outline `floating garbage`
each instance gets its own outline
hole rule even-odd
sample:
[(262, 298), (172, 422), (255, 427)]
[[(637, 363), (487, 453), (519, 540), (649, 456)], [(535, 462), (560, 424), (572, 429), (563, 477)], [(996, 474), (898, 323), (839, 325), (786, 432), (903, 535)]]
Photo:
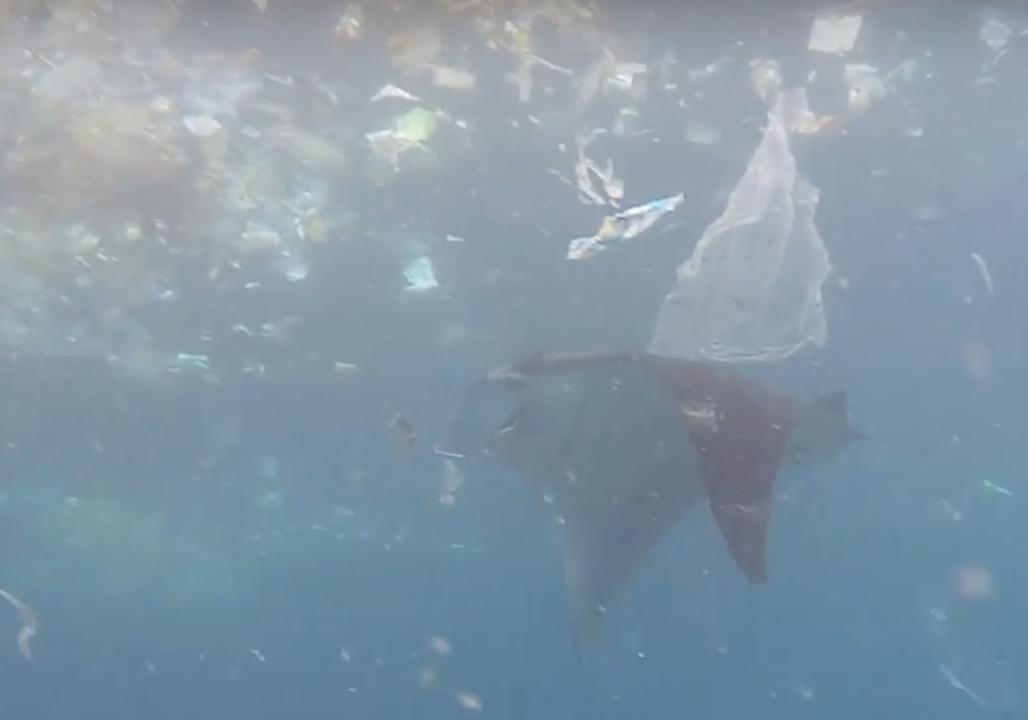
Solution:
[(38, 626), (37, 616), (34, 610), (11, 593), (0, 588), (0, 596), (10, 604), (19, 615), (22, 625), (16, 637), (17, 646), (24, 659), (28, 661), (32, 660), (31, 640), (35, 636)]
[(848, 89), (848, 107), (853, 112), (862, 112), (870, 108), (872, 104), (881, 100), (888, 95), (889, 87), (881, 77), (877, 68), (866, 64), (847, 64), (844, 69), (844, 76)]
[(434, 86), (454, 90), (468, 91), (474, 89), (477, 79), (475, 74), (469, 71), (445, 65), (430, 63), (425, 66), (431, 72), (431, 81)]
[(636, 77), (647, 74), (648, 69), (646, 64), (634, 62), (616, 62), (611, 69), (611, 71), (607, 78), (607, 82), (609, 86), (615, 89), (623, 91), (631, 91), (636, 85)]
[(605, 249), (612, 243), (634, 238), (653, 226), (659, 219), (679, 206), (685, 198), (684, 192), (679, 194), (659, 199), (634, 207), (604, 218), (597, 232), (591, 236), (573, 239), (569, 244), (567, 252), (567, 259), (572, 260), (586, 259)]
[(979, 36), (983, 43), (994, 53), (1000, 53), (1005, 50), (1013, 31), (1009, 22), (996, 8), (986, 7), (981, 10), (980, 15), (982, 23), (979, 30)]
[(991, 274), (984, 258), (979, 253), (971, 252), (970, 256), (976, 265), (980, 276), (984, 285), (988, 291), (990, 295), (995, 295), (995, 290)]
[(368, 101), (373, 103), (388, 99), (397, 99), (415, 102), (419, 102), (419, 98), (413, 94), (393, 84), (386, 84), (375, 93)]
[(597, 131), (588, 135), (579, 136), (576, 141), (578, 150), (575, 168), (575, 183), (584, 202), (618, 208), (624, 196), (624, 181), (614, 175), (613, 161), (608, 157), (605, 165), (601, 166), (587, 156), (586, 151), (590, 142), (603, 131)]
[(416, 259), (407, 265), (403, 272), (405, 278), (408, 284), (405, 290), (416, 292), (425, 292), (437, 288), (438, 284), (430, 257), (424, 256)]
[(395, 441), (402, 450), (408, 451), (414, 448), (417, 438), (416, 430), (410, 420), (404, 414), (396, 414), (390, 421), (389, 426)]
[(686, 123), (685, 136), (686, 141), (691, 143), (703, 145), (712, 145), (720, 143), (722, 138), (722, 133), (720, 128), (716, 124), (700, 121), (694, 121)]
[(439, 122), (435, 113), (424, 108), (419, 107), (411, 110), (398, 117), (394, 123), (393, 131), (415, 143), (424, 143), (433, 135)]
[(982, 487), (988, 491), (1006, 497), (1014, 497), (1015, 493), (1011, 490), (1005, 487), (991, 481), (983, 477), (982, 482)]
[(363, 33), (363, 11), (361, 5), (351, 4), (345, 8), (338, 21), (334, 33), (336, 38), (345, 38), (351, 40), (355, 40), (360, 39)]
[(830, 269), (828, 254), (814, 223), (820, 191), (799, 174), (789, 145), (788, 128), (805, 100), (796, 90), (781, 94), (769, 116), (764, 138), (754, 152), (740, 181), (731, 193), (724, 212), (704, 231), (690, 258), (678, 268), (678, 284), (662, 304), (650, 346), (651, 353), (676, 357), (713, 359), (721, 361), (762, 361), (783, 359), (809, 343), (823, 345), (827, 331), (821, 289)]
[(190, 133), (196, 136), (205, 138), (212, 136), (222, 129), (221, 123), (216, 119), (210, 116), (190, 115), (186, 115), (183, 119), (183, 124)]
[(953, 689), (962, 693), (973, 703), (984, 709), (996, 712), (1010, 712), (1020, 705), (1018, 687), (1009, 666), (991, 657), (986, 648), (966, 629), (955, 625), (943, 610), (933, 607), (929, 612), (931, 632), (934, 636), (938, 654), (937, 667), (943, 678)]
[(852, 51), (854, 47), (861, 28), (863, 18), (859, 15), (841, 15), (831, 14), (817, 17), (812, 25), (808, 43), (808, 50), (818, 52), (841, 55)]
[(783, 82), (780, 63), (776, 60), (764, 59), (758, 59), (750, 62), (750, 79), (752, 87), (760, 98), (769, 105), (773, 103)]
[(418, 107), (407, 112), (396, 118), (391, 128), (369, 133), (365, 136), (371, 150), (376, 156), (388, 160), (395, 168), (398, 164), (400, 156), (412, 148), (417, 148), (429, 152), (425, 142), (434, 134), (439, 120), (434, 112)]
[(274, 265), (275, 269), (279, 272), (290, 282), (299, 282), (307, 278), (309, 271), (309, 265), (300, 253), (295, 250), (285, 249), (280, 252)]
[(175, 373), (179, 373), (185, 370), (192, 370), (209, 371), (211, 368), (209, 356), (202, 354), (180, 353), (176, 354), (167, 368), (168, 372)]
[(366, 134), (366, 139), (372, 152), (376, 156), (389, 161), (394, 167), (398, 165), (399, 159), (404, 153), (413, 148), (418, 148), (428, 152), (428, 148), (423, 144), (403, 135), (392, 129), (387, 129)]
[(843, 125), (843, 118), (835, 115), (818, 116), (810, 108), (805, 88), (797, 88), (790, 92), (792, 99), (788, 131), (806, 135), (811, 135), (819, 132), (824, 129), (840, 129)]

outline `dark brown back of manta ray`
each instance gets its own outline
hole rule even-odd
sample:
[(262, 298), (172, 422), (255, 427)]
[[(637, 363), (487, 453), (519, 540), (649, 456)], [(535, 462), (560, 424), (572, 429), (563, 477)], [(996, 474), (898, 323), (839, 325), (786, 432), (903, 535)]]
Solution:
[(784, 457), (797, 413), (796, 403), (792, 399), (726, 368), (704, 363), (645, 355), (639, 358), (664, 378), (675, 395), (691, 441), (697, 453), (712, 512), (732, 556), (752, 583), (767, 582), (766, 557), (766, 539), (775, 477)]

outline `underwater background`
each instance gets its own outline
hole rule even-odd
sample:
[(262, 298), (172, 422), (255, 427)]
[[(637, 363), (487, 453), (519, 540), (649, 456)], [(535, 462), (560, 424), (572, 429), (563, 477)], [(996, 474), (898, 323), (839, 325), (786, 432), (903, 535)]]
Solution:
[[(1015, 2), (625, 3), (560, 0), (422, 2), (9, 0), (0, 4), (0, 454), (0, 626), (0, 697), (9, 718), (340, 718), (905, 717), (964, 718), (1023, 712), (1028, 671), (1025, 474), (1028, 135), (1028, 10)], [(811, 106), (789, 140), (799, 172), (821, 191), (815, 220), (832, 268), (821, 286), (827, 334), (777, 361), (741, 363), (736, 369), (802, 399), (845, 388), (854, 424), (870, 436), (830, 464), (781, 471), (771, 518), (767, 586), (751, 586), (732, 563), (707, 511), (695, 511), (660, 543), (607, 615), (601, 640), (576, 663), (562, 575), (560, 526), (536, 487), (496, 464), (464, 468), (433, 452), (468, 386), (492, 368), (537, 350), (645, 350), (678, 268), (720, 213), (764, 134), (770, 93), (803, 86)], [(568, 260), (568, 244), (619, 211), (683, 192), (685, 201), (647, 230), (581, 260)], [(818, 18), (856, 18), (857, 34), (834, 49), (811, 49)], [(576, 161), (595, 151), (591, 180), (605, 180), (593, 201), (575, 178)], [(742, 264), (725, 269), (745, 288), (780, 269)]]

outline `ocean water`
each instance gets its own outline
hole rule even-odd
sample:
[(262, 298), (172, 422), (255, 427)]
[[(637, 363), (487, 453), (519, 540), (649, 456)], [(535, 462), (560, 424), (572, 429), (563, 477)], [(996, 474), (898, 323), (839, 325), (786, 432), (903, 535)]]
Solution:
[[(1022, 714), (1028, 698), (1028, 636), (1024, 629), (1025, 468), (1026, 244), (1028, 15), (1018, 3), (684, 4), (535, 2), (70, 2), (0, 2), (0, 253), (0, 357), (6, 401), (0, 404), (0, 588), (0, 694), (5, 718), (36, 719), (290, 718), (975, 717)], [(695, 508), (650, 552), (605, 614), (602, 635), (576, 660), (562, 566), (562, 527), (539, 486), (498, 463), (449, 463), (435, 452), (469, 386), (490, 369), (535, 351), (644, 350), (677, 270), (724, 205), (763, 136), (769, 106), (753, 74), (771, 61), (781, 87), (806, 87), (814, 122), (789, 139), (799, 172), (821, 190), (816, 223), (833, 268), (822, 288), (828, 337), (779, 361), (739, 365), (739, 372), (802, 399), (845, 388), (853, 424), (869, 436), (826, 464), (779, 471), (768, 538), (768, 584), (751, 586), (732, 561), (706, 508)], [(590, 234), (606, 215), (683, 191), (684, 203), (641, 234), (579, 261), (565, 259), (569, 240)], [(602, 127), (588, 155), (625, 182), (621, 206), (589, 204), (575, 188), (576, 137)], [(862, 18), (852, 49), (810, 51), (811, 24), (829, 12)], [(396, 153), (377, 151), (368, 133), (395, 130)], [(369, 101), (387, 83), (416, 97)], [(531, 97), (507, 77), (530, 64)], [(775, 269), (740, 265), (733, 271), (762, 279)], [(617, 62), (645, 64), (635, 76)]]

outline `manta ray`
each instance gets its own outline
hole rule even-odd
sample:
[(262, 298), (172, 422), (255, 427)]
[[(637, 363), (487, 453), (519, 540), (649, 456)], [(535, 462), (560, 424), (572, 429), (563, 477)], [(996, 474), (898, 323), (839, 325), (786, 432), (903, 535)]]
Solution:
[(648, 551), (692, 507), (706, 500), (734, 562), (753, 584), (767, 582), (765, 548), (775, 478), (782, 463), (828, 459), (861, 434), (848, 423), (845, 392), (836, 392), (805, 404), (753, 381), (726, 365), (662, 357), (646, 353), (590, 352), (535, 355), (488, 373), (466, 392), (450, 430), (436, 452), (456, 458), (490, 455), (531, 481), (550, 497), (563, 525), (565, 580), (569, 595), (576, 654), (584, 641), (595, 637), (604, 608), (628, 582)]

